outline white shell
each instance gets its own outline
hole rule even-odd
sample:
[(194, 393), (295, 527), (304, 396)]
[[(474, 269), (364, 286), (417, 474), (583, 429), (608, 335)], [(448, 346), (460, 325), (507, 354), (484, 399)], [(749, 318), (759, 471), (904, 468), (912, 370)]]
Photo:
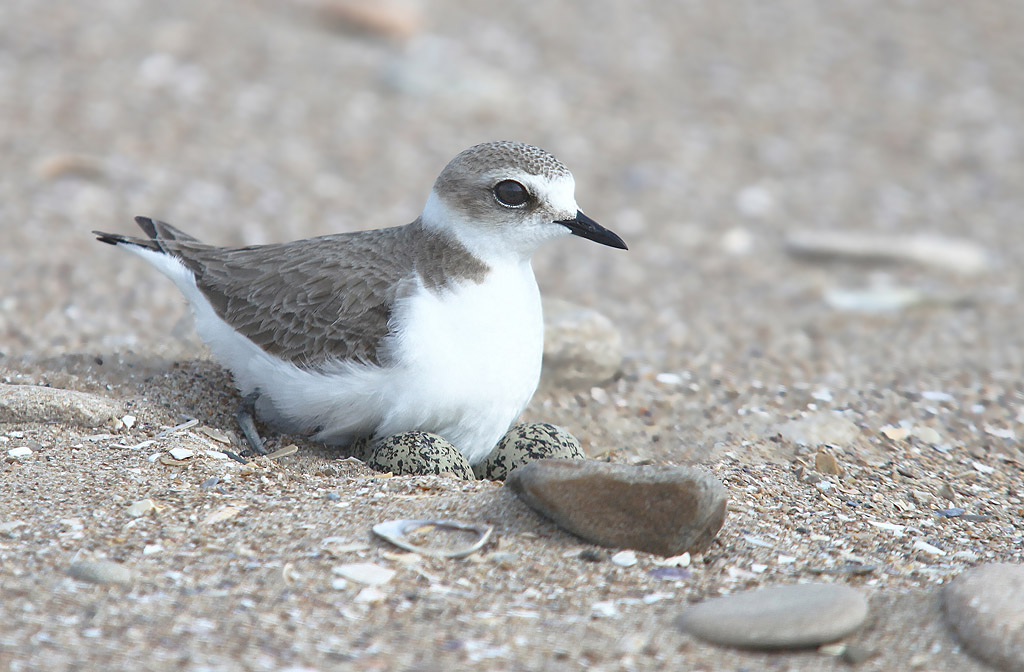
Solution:
[[(398, 519), (377, 524), (372, 528), (374, 533), (398, 547), (426, 556), (459, 558), (467, 556), (479, 549), (487, 543), (494, 529), (492, 525), (468, 523), (452, 520), (438, 520), (420, 519), (408, 520)], [(432, 547), (414, 543), (407, 538), (410, 533), (430, 527), (474, 532), (478, 535), (474, 542), (452, 546)]]

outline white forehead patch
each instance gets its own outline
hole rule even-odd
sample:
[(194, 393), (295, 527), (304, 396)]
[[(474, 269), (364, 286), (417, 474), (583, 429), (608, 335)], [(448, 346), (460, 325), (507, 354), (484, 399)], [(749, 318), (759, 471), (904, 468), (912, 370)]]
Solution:
[(579, 208), (575, 199), (575, 182), (573, 177), (569, 172), (561, 175), (550, 177), (535, 175), (524, 175), (522, 181), (541, 201), (546, 203), (566, 218), (574, 218)]

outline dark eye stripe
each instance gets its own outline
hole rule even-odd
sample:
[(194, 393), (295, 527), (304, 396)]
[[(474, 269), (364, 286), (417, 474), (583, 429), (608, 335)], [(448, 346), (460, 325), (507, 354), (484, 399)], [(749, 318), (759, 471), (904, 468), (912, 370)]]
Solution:
[(529, 201), (530, 195), (527, 189), (519, 182), (512, 180), (504, 180), (495, 185), (493, 189), (494, 195), (498, 202), (507, 207), (520, 207), (524, 205)]

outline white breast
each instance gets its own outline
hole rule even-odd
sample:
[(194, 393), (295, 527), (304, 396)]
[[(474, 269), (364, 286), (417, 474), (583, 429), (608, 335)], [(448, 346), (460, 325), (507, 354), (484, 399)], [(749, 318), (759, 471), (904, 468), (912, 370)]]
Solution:
[(484, 458), (523, 410), (537, 387), (543, 350), (543, 322), (539, 291), (529, 262), (516, 262), (493, 266), (483, 283), (463, 282), (452, 289), (433, 292), (422, 288), (396, 306), (393, 319), (399, 327), (391, 346), (396, 366), (391, 372), (397, 388), (376, 433), (385, 435), (417, 426), (441, 434), (454, 443), (472, 464)]

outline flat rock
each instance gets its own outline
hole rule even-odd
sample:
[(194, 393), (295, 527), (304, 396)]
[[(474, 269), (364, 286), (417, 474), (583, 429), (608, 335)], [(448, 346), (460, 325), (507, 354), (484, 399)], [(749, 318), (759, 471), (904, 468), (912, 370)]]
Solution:
[(375, 446), (367, 462), (370, 467), (380, 472), (390, 472), (397, 475), (418, 475), (452, 473), (465, 480), (475, 480), (472, 467), (455, 446), (439, 435), (423, 432), (414, 431), (401, 433), (381, 439)]
[(676, 621), (678, 627), (689, 634), (712, 643), (747, 648), (771, 649), (812, 647), (839, 639), (855, 631), (864, 621), (868, 612), (868, 602), (861, 592), (845, 585), (827, 584), (798, 584), (772, 587), (710, 599), (687, 609)]
[(91, 428), (104, 425), (120, 416), (123, 412), (123, 406), (120, 402), (97, 395), (58, 388), (30, 385), (18, 385), (0, 384), (0, 423), (57, 423)]
[(539, 459), (585, 459), (585, 455), (577, 439), (565, 429), (546, 423), (529, 423), (518, 425), (512, 428), (485, 459), (473, 467), (477, 478), (498, 481), (503, 481), (512, 470)]
[(860, 436), (860, 428), (852, 421), (839, 413), (828, 411), (816, 413), (778, 425), (773, 430), (783, 438), (799, 445), (814, 446), (827, 444), (846, 446), (854, 442)]
[(597, 311), (558, 298), (543, 298), (545, 332), (542, 377), (543, 382), (567, 388), (588, 388), (606, 381), (615, 376), (621, 368), (623, 358), (621, 334), (612, 321)]
[(967, 650), (998, 669), (1016, 672), (1024, 672), (1024, 583), (1024, 565), (1001, 563), (978, 566), (960, 575), (947, 586), (943, 593), (945, 620)]
[(607, 546), (629, 548), (669, 556), (701, 551), (709, 546), (725, 521), (727, 494), (725, 487), (708, 472), (696, 468), (647, 465), (633, 466), (592, 461), (542, 459), (512, 470), (505, 484), (528, 505), (566, 530), (591, 542)]
[(99, 584), (127, 584), (131, 582), (133, 577), (132, 571), (126, 567), (118, 563), (110, 561), (85, 561), (72, 564), (68, 569), (68, 574), (73, 577), (82, 581)]

